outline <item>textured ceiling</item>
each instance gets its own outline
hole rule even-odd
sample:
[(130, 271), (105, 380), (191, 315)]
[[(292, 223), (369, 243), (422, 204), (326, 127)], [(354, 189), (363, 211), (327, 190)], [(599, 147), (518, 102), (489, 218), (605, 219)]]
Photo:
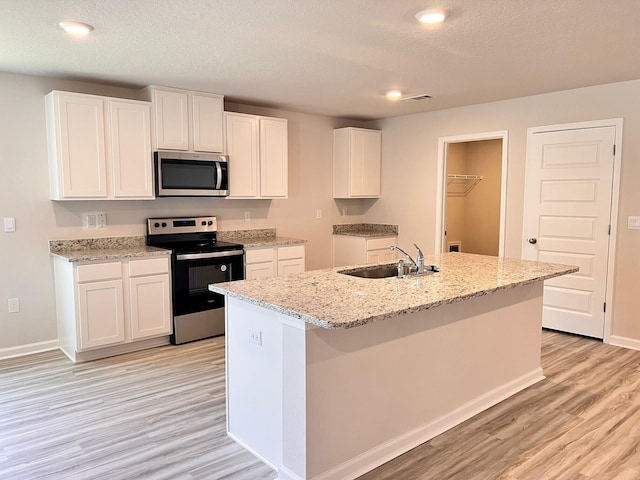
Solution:
[[(271, 106), (339, 117), (374, 119), (640, 78), (640, 0), (182, 0), (0, 0), (0, 71), (61, 77), (134, 87), (156, 84), (224, 94), (229, 101)], [(427, 7), (442, 7), (450, 12), (447, 22), (435, 28), (417, 24), (414, 14)], [(57, 26), (62, 19), (89, 22), (96, 30), (86, 38), (72, 38)], [(410, 95), (426, 93), (435, 98), (423, 101), (387, 101), (380, 93), (398, 87)]]

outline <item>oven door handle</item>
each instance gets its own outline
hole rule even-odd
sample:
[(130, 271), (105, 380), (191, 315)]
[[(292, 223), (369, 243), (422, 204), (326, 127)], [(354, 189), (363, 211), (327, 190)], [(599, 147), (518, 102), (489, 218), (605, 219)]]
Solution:
[(233, 251), (210, 252), (205, 253), (187, 254), (180, 254), (176, 255), (176, 260), (180, 261), (183, 260), (194, 260), (198, 259), (219, 258), (232, 256), (243, 255), (245, 251), (241, 250), (231, 250)]

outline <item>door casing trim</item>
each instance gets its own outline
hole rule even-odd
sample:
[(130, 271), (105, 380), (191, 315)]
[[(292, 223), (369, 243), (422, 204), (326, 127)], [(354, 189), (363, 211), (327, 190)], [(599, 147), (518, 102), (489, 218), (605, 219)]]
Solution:
[(442, 137), (438, 138), (438, 160), (437, 175), (438, 181), (437, 185), (435, 243), (435, 253), (438, 254), (443, 252), (444, 245), (446, 244), (444, 237), (446, 214), (445, 210), (446, 206), (446, 165), (448, 149), (448, 144), (455, 143), (464, 143), (478, 141), (500, 139), (502, 140), (502, 154), (501, 193), (499, 233), (499, 256), (504, 257), (505, 246), (507, 194), (508, 150), (508, 130)]
[(537, 133), (546, 133), (558, 131), (610, 127), (615, 126), (615, 152), (613, 160), (613, 171), (610, 218), (611, 232), (609, 236), (607, 267), (607, 274), (605, 282), (605, 302), (607, 306), (604, 317), (603, 343), (611, 343), (612, 331), (613, 298), (616, 260), (616, 251), (618, 224), (618, 214), (621, 172), (622, 146), (623, 118), (614, 118), (601, 120), (533, 127), (527, 128), (527, 152), (530, 136)]

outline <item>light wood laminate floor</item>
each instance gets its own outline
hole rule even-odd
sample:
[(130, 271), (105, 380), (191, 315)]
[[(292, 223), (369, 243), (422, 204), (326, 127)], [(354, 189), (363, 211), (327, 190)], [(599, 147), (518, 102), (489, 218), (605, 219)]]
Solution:
[[(163, 347), (83, 364), (74, 365), (59, 352), (49, 352), (0, 362), (0, 479), (110, 479), (204, 479), (275, 480), (276, 474), (225, 436), (224, 338), (217, 338), (180, 346)], [(640, 480), (640, 352), (609, 346), (593, 340), (546, 331), (543, 335), (543, 368), (547, 379), (367, 474), (359, 480), (534, 480), (555, 479), (588, 480)]]

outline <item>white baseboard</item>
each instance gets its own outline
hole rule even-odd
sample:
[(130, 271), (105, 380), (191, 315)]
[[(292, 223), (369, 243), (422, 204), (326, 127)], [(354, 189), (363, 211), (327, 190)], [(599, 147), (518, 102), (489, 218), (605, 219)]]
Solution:
[[(257, 458), (276, 472), (279, 469), (268, 460), (246, 444), (246, 443), (239, 439), (231, 433), (227, 431), (227, 435), (246, 450)], [(286, 476), (282, 478), (287, 478)]]
[(611, 335), (608, 344), (616, 346), (640, 351), (640, 340), (635, 339), (631, 338)]
[(48, 351), (54, 350), (59, 348), (59, 344), (58, 339), (13, 347), (4, 348), (0, 349), (0, 359), (7, 359), (17, 357)]
[[(499, 403), (509, 397), (544, 379), (542, 369), (538, 368), (526, 374), (488, 392), (463, 405), (452, 412), (390, 440), (313, 478), (313, 480), (343, 480), (354, 479), (371, 470), (450, 429), (483, 411)], [(287, 475), (283, 475), (282, 479), (288, 479)]]

